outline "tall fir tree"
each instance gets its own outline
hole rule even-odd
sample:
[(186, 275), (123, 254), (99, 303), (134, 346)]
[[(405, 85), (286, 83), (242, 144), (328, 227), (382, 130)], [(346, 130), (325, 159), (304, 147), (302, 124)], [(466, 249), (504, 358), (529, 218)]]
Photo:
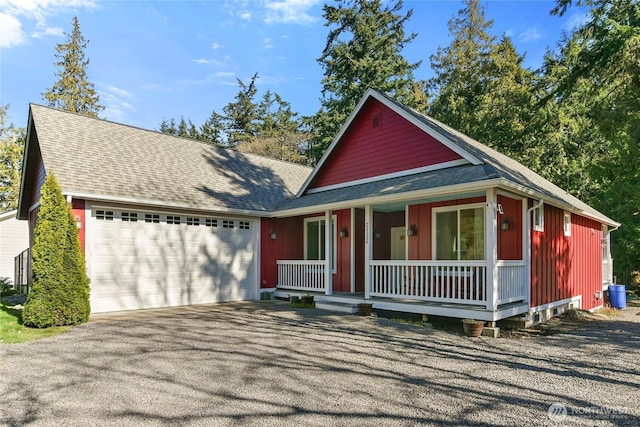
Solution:
[(99, 102), (99, 96), (95, 90), (93, 84), (88, 79), (86, 70), (89, 64), (89, 59), (85, 59), (85, 51), (87, 44), (80, 30), (78, 19), (74, 17), (72, 22), (73, 28), (71, 34), (66, 34), (66, 42), (58, 44), (56, 48), (56, 65), (59, 69), (55, 74), (58, 79), (51, 88), (42, 94), (49, 106), (77, 113), (91, 117), (97, 117), (104, 108)]
[(25, 325), (41, 328), (53, 326), (79, 324), (87, 321), (90, 313), (89, 292), (89, 280), (86, 273), (85, 261), (78, 237), (78, 230), (70, 206), (66, 201), (57, 180), (50, 172), (46, 177), (41, 189), (40, 207), (34, 233), (34, 241), (32, 253), (33, 285), (23, 309), (22, 318)]
[(373, 88), (413, 108), (423, 111), (426, 106), (420, 83), (415, 80), (413, 73), (419, 66), (421, 62), (411, 63), (402, 55), (403, 48), (415, 39), (416, 33), (406, 34), (403, 26), (412, 17), (412, 9), (402, 15), (403, 4), (402, 0), (389, 4), (380, 0), (340, 0), (337, 5), (325, 4), (323, 16), (327, 27), (331, 27), (324, 50), (318, 61), (324, 70), (321, 109), (310, 120), (314, 135), (312, 142), (311, 155), (317, 162), (368, 88)]
[(640, 4), (635, 0), (621, 0), (613, 2), (605, 0), (558, 0), (552, 13), (562, 15), (576, 3), (591, 8), (586, 21), (561, 43), (561, 50), (548, 67), (546, 75), (552, 77), (553, 89), (549, 98), (560, 104), (560, 108), (569, 111), (581, 120), (581, 128), (588, 130), (588, 137), (580, 141), (580, 145), (598, 143), (587, 151), (586, 157), (592, 159), (589, 164), (590, 203), (623, 224), (620, 229), (612, 234), (612, 248), (617, 276), (626, 282), (630, 280), (634, 271), (640, 271), (640, 194), (637, 190), (640, 185), (640, 171), (637, 166), (637, 160), (640, 156), (640, 100), (637, 95), (640, 90)]
[(15, 128), (13, 124), (7, 123), (7, 114), (8, 106), (0, 106), (0, 213), (6, 211), (11, 210), (16, 208), (19, 194), (22, 165), (22, 160), (25, 137), (25, 132), (23, 128)]
[(256, 136), (257, 132), (256, 126), (259, 119), (258, 114), (258, 110), (255, 98), (257, 91), (256, 83), (259, 75), (255, 72), (248, 85), (238, 78), (237, 81), (240, 87), (234, 102), (227, 104), (223, 109), (225, 115), (227, 140), (226, 145), (230, 148), (234, 148), (241, 142), (249, 141)]
[(431, 67), (436, 75), (427, 82), (427, 90), (430, 98), (429, 115), (470, 136), (475, 137), (473, 130), (479, 126), (476, 112), (480, 107), (487, 92), (487, 82), (485, 78), (490, 72), (491, 54), (495, 38), (489, 34), (494, 22), (485, 18), (485, 9), (478, 0), (463, 0), (463, 7), (448, 23), (449, 33), (453, 38), (451, 44), (445, 48), (439, 47), (436, 54), (431, 56)]

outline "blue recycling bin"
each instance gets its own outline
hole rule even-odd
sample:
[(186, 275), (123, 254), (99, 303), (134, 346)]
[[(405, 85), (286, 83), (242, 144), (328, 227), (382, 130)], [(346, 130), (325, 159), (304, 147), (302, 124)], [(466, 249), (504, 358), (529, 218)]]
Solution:
[(624, 309), (626, 306), (626, 285), (609, 285), (608, 289), (610, 302), (612, 308), (620, 309)]

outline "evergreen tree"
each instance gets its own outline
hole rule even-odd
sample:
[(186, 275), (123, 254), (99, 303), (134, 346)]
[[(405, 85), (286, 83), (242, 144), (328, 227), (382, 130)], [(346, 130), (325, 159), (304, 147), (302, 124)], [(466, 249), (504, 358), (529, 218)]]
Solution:
[(0, 106), (0, 212), (11, 210), (16, 208), (19, 195), (23, 153), (25, 137), (25, 133), (23, 128), (16, 129), (12, 124), (6, 124), (6, 117), (8, 106)]
[(414, 79), (413, 72), (421, 63), (409, 63), (402, 55), (402, 49), (416, 37), (415, 33), (405, 34), (404, 23), (412, 17), (412, 9), (403, 15), (400, 14), (403, 4), (402, 0), (383, 6), (382, 0), (341, 0), (335, 5), (325, 4), (323, 16), (327, 27), (333, 27), (329, 33), (326, 45), (318, 61), (324, 69), (321, 109), (310, 121), (315, 134), (312, 144), (312, 155), (317, 162), (366, 91), (373, 88), (413, 108), (424, 110), (425, 106), (420, 84)]
[(209, 117), (200, 127), (199, 135), (199, 140), (213, 145), (224, 146), (224, 137), (226, 130), (223, 116), (219, 114), (214, 110)]
[(481, 106), (488, 91), (486, 76), (491, 73), (491, 55), (495, 38), (489, 32), (493, 24), (493, 20), (485, 20), (485, 8), (480, 5), (479, 0), (463, 0), (464, 7), (448, 23), (449, 33), (453, 38), (451, 44), (446, 48), (439, 47), (436, 54), (431, 56), (431, 66), (436, 75), (428, 81), (427, 88), (431, 101), (428, 112), (431, 116), (468, 135), (475, 137), (474, 130), (480, 127), (476, 113)]
[(250, 140), (256, 136), (257, 132), (256, 126), (259, 119), (257, 105), (255, 102), (255, 98), (257, 91), (256, 82), (259, 74), (255, 73), (248, 85), (239, 79), (237, 81), (240, 87), (239, 91), (235, 97), (235, 102), (228, 103), (223, 109), (225, 115), (227, 140), (226, 145), (230, 148), (234, 148), (241, 142), (245, 142)]
[[(616, 274), (625, 281), (631, 280), (632, 272), (640, 270), (640, 194), (637, 190), (640, 185), (640, 171), (637, 166), (637, 160), (640, 156), (640, 100), (637, 95), (640, 90), (640, 4), (634, 0), (621, 0), (614, 2), (603, 0), (584, 0), (575, 3), (589, 6), (591, 10), (587, 21), (562, 43), (562, 50), (546, 74), (556, 77), (551, 97), (582, 120), (582, 127), (589, 129), (589, 136), (596, 134), (597, 138), (585, 139), (580, 143), (599, 142), (593, 150), (602, 153), (590, 163), (590, 185), (593, 195), (590, 201), (596, 207), (622, 223), (622, 227), (612, 235)], [(563, 15), (574, 2), (570, 0), (558, 0), (553, 13)]]
[(71, 34), (66, 34), (67, 38), (66, 43), (61, 43), (56, 46), (56, 66), (60, 69), (56, 74), (58, 79), (51, 88), (46, 91), (43, 95), (49, 106), (93, 117), (97, 117), (104, 108), (99, 102), (99, 96), (94, 89), (94, 85), (87, 78), (86, 69), (89, 64), (89, 60), (85, 58), (85, 49), (88, 43), (82, 35), (77, 17), (73, 17), (73, 28)]
[(21, 317), (25, 325), (43, 328), (53, 326), (79, 324), (87, 321), (90, 313), (89, 294), (89, 280), (86, 273), (84, 256), (78, 238), (78, 230), (70, 207), (66, 202), (56, 178), (49, 172), (41, 188), (40, 208), (34, 234), (34, 242), (32, 250), (33, 285), (28, 297)]

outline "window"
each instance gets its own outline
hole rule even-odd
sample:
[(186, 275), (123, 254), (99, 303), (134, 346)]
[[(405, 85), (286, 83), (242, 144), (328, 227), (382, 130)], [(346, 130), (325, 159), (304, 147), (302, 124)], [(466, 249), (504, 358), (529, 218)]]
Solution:
[(230, 220), (223, 220), (223, 228), (228, 228), (233, 229), (234, 227), (234, 221)]
[(198, 218), (191, 217), (187, 217), (186, 222), (187, 220), (187, 225), (198, 226), (200, 225), (200, 219)]
[(437, 260), (485, 260), (485, 220), (484, 207), (467, 207), (469, 208), (449, 209), (444, 208), (435, 212), (435, 252)]
[(543, 232), (544, 230), (544, 206), (540, 206), (540, 207), (535, 208), (533, 212), (533, 227), (534, 231), (538, 231)]
[(243, 230), (249, 230), (250, 228), (250, 223), (246, 221), (239, 221), (239, 228)]
[(564, 231), (564, 235), (568, 237), (571, 236), (571, 213), (565, 211), (564, 214), (564, 221), (563, 225)]
[(137, 222), (138, 218), (137, 217), (137, 213), (123, 212), (122, 211), (121, 217), (122, 221), (127, 222)]
[(159, 215), (155, 214), (145, 214), (145, 222), (148, 223), (159, 223), (160, 221)]
[(114, 212), (112, 211), (98, 210), (96, 212), (96, 219), (99, 220), (108, 220), (112, 221), (114, 218)]
[(205, 226), (208, 227), (218, 227), (218, 222), (216, 219), (212, 219), (209, 218), (205, 219)]
[[(326, 260), (325, 247), (325, 236), (326, 238), (325, 219), (317, 218), (309, 218), (305, 219), (304, 239), (305, 241), (305, 260)], [(336, 217), (334, 216), (331, 223), (332, 229), (332, 271), (336, 271), (337, 238), (336, 227)]]
[(169, 216), (168, 214), (167, 219), (167, 224), (180, 224), (181, 222), (181, 217), (179, 216)]

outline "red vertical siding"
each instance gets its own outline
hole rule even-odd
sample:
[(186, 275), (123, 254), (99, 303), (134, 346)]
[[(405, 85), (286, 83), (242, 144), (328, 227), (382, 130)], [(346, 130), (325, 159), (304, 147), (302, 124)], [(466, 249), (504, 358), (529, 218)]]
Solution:
[(78, 232), (78, 236), (82, 250), (85, 253), (85, 225), (86, 227), (85, 218), (85, 201), (80, 199), (72, 199), (72, 211), (76, 222), (79, 226)]
[[(399, 115), (375, 99), (370, 99), (363, 107), (358, 115), (324, 164), (322, 168), (308, 188), (314, 188), (337, 184), (446, 162), (461, 159), (459, 155), (435, 139), (407, 121)], [(374, 127), (374, 117), (378, 125)]]
[(408, 208), (408, 226), (415, 225), (417, 233), (413, 236), (408, 236), (408, 260), (432, 260), (432, 204), (421, 204), (419, 205), (410, 205)]
[[(503, 214), (498, 214), (498, 225), (497, 248), (499, 260), (522, 260), (523, 233), (522, 222), (522, 204), (521, 200), (509, 198), (503, 195), (498, 195), (497, 202), (502, 205), (503, 210)], [(503, 230), (501, 225), (507, 218), (509, 224), (507, 230)]]
[(535, 307), (541, 305), (581, 295), (583, 309), (591, 309), (598, 306), (602, 303), (596, 296), (602, 288), (601, 242), (602, 232), (600, 223), (572, 214), (571, 236), (565, 236), (563, 219), (564, 211), (545, 204), (544, 209), (544, 232), (532, 231), (531, 290), (531, 305)]
[[(351, 228), (350, 209), (343, 209), (345, 210), (333, 211), (333, 213), (336, 217), (337, 231), (336, 230), (337, 248), (336, 272), (333, 276), (333, 290), (336, 292), (350, 292), (350, 269), (351, 265), (350, 256), (350, 237), (352, 232)], [(344, 238), (340, 237), (340, 232), (344, 226), (347, 230), (348, 236)]]
[[(304, 258), (303, 237), (303, 217), (293, 217), (280, 219), (264, 218), (261, 219), (261, 234), (260, 239), (261, 245), (260, 256), (261, 260), (260, 265), (260, 288), (269, 288), (277, 286), (277, 260), (292, 260)], [(276, 239), (272, 240), (270, 236), (271, 231), (275, 231), (276, 235)]]

